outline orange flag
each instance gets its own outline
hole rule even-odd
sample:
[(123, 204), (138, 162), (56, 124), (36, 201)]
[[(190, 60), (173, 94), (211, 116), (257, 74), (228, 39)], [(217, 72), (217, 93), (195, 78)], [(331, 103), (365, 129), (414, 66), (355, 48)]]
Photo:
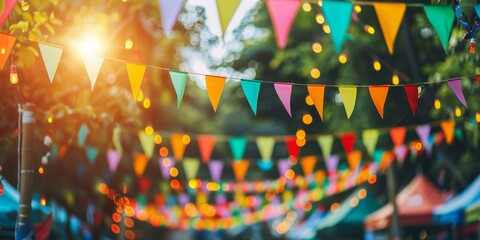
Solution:
[(138, 177), (142, 176), (144, 172), (148, 162), (148, 160), (146, 156), (143, 154), (139, 153), (135, 155), (134, 164), (134, 169), (135, 173), (137, 176)]
[(315, 156), (307, 156), (302, 158), (300, 163), (303, 170), (305, 176), (307, 176), (313, 173), (314, 168), (317, 161), (317, 157)]
[(384, 115), (384, 107), (387, 96), (389, 89), (389, 87), (387, 86), (369, 86), (369, 91), (372, 99), (376, 108), (382, 119), (383, 119)]
[(176, 133), (172, 133), (171, 138), (171, 142), (172, 148), (174, 155), (175, 159), (178, 161), (182, 160), (186, 146), (182, 141), (183, 134)]
[(357, 150), (358, 151), (355, 151), (348, 153), (347, 157), (348, 163), (350, 167), (351, 170), (357, 169), (359, 165), (362, 158), (362, 152)]
[(198, 135), (197, 140), (198, 140), (198, 144), (202, 160), (204, 163), (208, 163), (211, 157), (212, 152), (216, 143), (216, 137), (212, 135)]
[(237, 181), (243, 181), (248, 169), (249, 165), (249, 161), (247, 160), (242, 160), (240, 161), (234, 161), (232, 162), (232, 166), (235, 177)]
[(205, 78), (206, 82), (206, 86), (209, 98), (213, 108), (215, 112), (216, 112), (223, 90), (224, 86), (226, 82), (226, 78), (225, 77), (213, 76), (207, 75)]
[(404, 127), (398, 127), (394, 128), (391, 128), (390, 131), (390, 135), (393, 143), (395, 147), (397, 147), (403, 145), (405, 138), (406, 132), (406, 128)]
[(322, 122), (323, 120), (323, 114), (324, 98), (324, 94), (325, 86), (321, 85), (308, 85), (307, 87), (309, 94), (311, 97), (313, 101), (318, 113), (321, 118)]
[(389, 53), (393, 55), (395, 41), (398, 30), (403, 18), (406, 8), (406, 3), (386, 3), (374, 2), (373, 5), (377, 15), (383, 34)]
[(9, 34), (1, 33), (0, 36), (0, 66), (3, 71), (3, 69), (5, 64), (9, 56), (14, 45), (17, 37)]
[(445, 120), (440, 123), (440, 125), (445, 135), (446, 142), (447, 144), (451, 144), (453, 140), (455, 124), (453, 120)]

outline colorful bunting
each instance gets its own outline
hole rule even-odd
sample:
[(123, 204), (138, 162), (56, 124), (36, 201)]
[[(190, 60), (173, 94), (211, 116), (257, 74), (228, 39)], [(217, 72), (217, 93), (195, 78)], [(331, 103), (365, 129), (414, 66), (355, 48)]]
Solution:
[(348, 120), (350, 117), (353, 112), (355, 105), (357, 92), (357, 88), (354, 86), (342, 86), (344, 87), (339, 87), (339, 91), (344, 105)]
[(159, 2), (161, 13), (162, 24), (164, 33), (168, 33), (172, 30), (178, 16), (182, 9), (184, 4), (184, 0), (159, 0)]
[(148, 162), (148, 158), (143, 154), (139, 153), (135, 155), (134, 162), (134, 171), (137, 176), (138, 177), (142, 176), (146, 168)]
[(91, 90), (93, 91), (99, 73), (104, 61), (104, 58), (96, 56), (86, 54), (82, 54), (82, 57), (84, 65), (87, 71), (87, 74), (90, 80)]
[(296, 160), (297, 159), (298, 159), (300, 148), (297, 144), (296, 141), (296, 137), (291, 137), (291, 136), (285, 138), (285, 143), (290, 157)]
[(355, 133), (346, 133), (341, 136), (340, 137), (342, 144), (346, 153), (348, 154), (353, 151), (354, 145), (356, 140), (356, 136)]
[(367, 130), (363, 131), (362, 135), (362, 139), (363, 143), (367, 150), (370, 155), (372, 155), (374, 151), (380, 134), (379, 135), (379, 130), (375, 129), (369, 129), (371, 130)]
[(280, 177), (284, 176), (285, 172), (292, 167), (288, 159), (281, 159), (277, 161), (277, 165), (279, 172)]
[(453, 120), (445, 120), (440, 123), (440, 126), (443, 131), (445, 135), (446, 142), (447, 144), (451, 144), (453, 140), (454, 134), (455, 124)]
[(152, 134), (149, 135), (144, 132), (146, 131), (139, 131), (138, 134), (139, 139), (143, 150), (148, 159), (150, 159), (153, 155), (155, 146), (154, 139), (154, 135)]
[(325, 0), (323, 2), (322, 9), (326, 20), (331, 30), (330, 34), (332, 38), (337, 53), (340, 53), (342, 50), (342, 46), (345, 39), (345, 35), (348, 29), (350, 22), (352, 12), (353, 8), (353, 3), (345, 1), (337, 1)]
[(328, 173), (331, 174), (337, 171), (337, 168), (339, 160), (339, 156), (337, 155), (332, 155), (326, 158), (325, 159), (325, 163)]
[(452, 27), (454, 20), (454, 12), (452, 6), (448, 5), (425, 5), (424, 10), (428, 19), (436, 31), (444, 50), (448, 49), (448, 44), (450, 37)]
[(63, 51), (63, 48), (47, 44), (40, 43), (38, 44), (42, 58), (51, 84), (53, 82), (58, 65)]
[[(291, 110), (291, 98), (292, 86), (294, 86), (290, 83), (274, 83), (274, 87), (278, 96), (280, 99), (283, 105), (288, 113), (290, 117), (292, 117)], [(279, 0), (282, 1), (284, 0)]]
[(0, 33), (0, 50), (1, 48), (0, 55), (0, 65), (2, 71), (8, 58), (15, 43), (17, 37), (9, 34), (4, 33)]
[(393, 54), (394, 50), (394, 46), (396, 37), (406, 9), (406, 3), (396, 3), (378, 2), (374, 2), (373, 5), (377, 15), (383, 34), (389, 53)]
[(110, 172), (113, 173), (115, 172), (118, 166), (122, 155), (121, 152), (116, 151), (116, 150), (111, 149), (107, 151), (107, 155), (108, 167)]
[(316, 109), (322, 121), (323, 121), (323, 112), (324, 100), (324, 96), (325, 86), (321, 85), (308, 85), (307, 87), (309, 94), (311, 97), (314, 103)]
[(418, 105), (418, 86), (414, 85), (407, 85), (405, 86), (404, 87), (404, 91), (405, 90), (410, 107), (413, 114), (415, 115), (416, 111), (418, 111), (419, 110)]
[(454, 93), (460, 102), (467, 108), (468, 108), (462, 89), (461, 84), (461, 79), (459, 78), (455, 78), (457, 79), (450, 80), (449, 79), (448, 84), (451, 89)]
[(275, 138), (273, 137), (257, 137), (256, 139), (256, 143), (262, 160), (270, 160), (273, 158), (271, 158), (274, 148), (275, 142)]
[(131, 87), (135, 103), (137, 100), (140, 89), (144, 76), (146, 68), (146, 66), (135, 64), (130, 63), (126, 63), (126, 67)]
[(222, 30), (222, 33), (225, 33), (226, 30), (230, 22), (230, 21), (236, 10), (241, 1), (242, 0), (227, 0), (229, 1), (221, 0), (216, 0), (217, 7), (221, 26)]
[(317, 141), (322, 151), (323, 157), (325, 159), (327, 159), (331, 154), (331, 150), (333, 145), (334, 139), (335, 138), (331, 135), (320, 135), (322, 136), (318, 136)]
[(185, 158), (182, 162), (185, 173), (186, 179), (192, 179), (196, 177), (199, 169), (200, 163), (201, 162), (197, 159), (193, 158)]
[(255, 116), (256, 116), (257, 110), (258, 99), (261, 83), (262, 82), (257, 81), (243, 80), (243, 78), (240, 82), (245, 95), (250, 106)]
[(347, 159), (350, 169), (353, 170), (357, 169), (359, 165), (363, 155), (361, 151), (357, 150), (358, 151), (354, 151), (347, 154)]
[(383, 119), (384, 115), (384, 107), (386, 99), (388, 94), (389, 88), (388, 86), (369, 86), (369, 89), (370, 95), (378, 112), (382, 119)]
[(233, 159), (235, 160), (239, 160), (243, 159), (243, 158), (247, 143), (247, 141), (245, 137), (230, 137), (229, 142), (231, 150), (233, 155)]
[(216, 142), (216, 137), (212, 135), (198, 135), (197, 139), (201, 157), (203, 162), (206, 163), (208, 163), (211, 157), (211, 155), (215, 146)]
[(205, 77), (206, 85), (207, 90), (210, 101), (215, 112), (216, 112), (219, 103), (223, 90), (224, 86), (226, 82), (226, 78), (217, 76), (206, 75)]
[(301, 159), (300, 163), (305, 176), (308, 176), (312, 174), (316, 163), (317, 161), (317, 157), (315, 156), (306, 156)]
[(406, 128), (404, 127), (396, 127), (390, 129), (390, 135), (394, 146), (397, 147), (403, 145), (405, 139), (406, 133)]
[(0, 3), (0, 13), (1, 11), (0, 20), (0, 26), (2, 26), (5, 21), (6, 21), (14, 7), (17, 2), (17, 0), (5, 0)]
[(184, 72), (170, 71), (169, 72), (172, 83), (174, 87), (175, 92), (177, 96), (177, 109), (178, 109), (182, 101), (184, 94), (187, 81), (187, 73)]
[(82, 124), (79, 130), (77, 138), (78, 145), (81, 147), (85, 146), (84, 145), (89, 132), (89, 129), (87, 125), (86, 124)]
[(221, 176), (224, 164), (223, 165), (223, 161), (219, 160), (211, 160), (208, 164), (209, 171), (213, 181), (218, 182), (220, 181)]
[(176, 133), (171, 135), (171, 142), (172, 148), (174, 155), (175, 159), (178, 161), (182, 160), (186, 146), (182, 141), (183, 134), (180, 134)]
[(249, 165), (249, 161), (247, 160), (242, 160), (240, 161), (234, 161), (232, 162), (232, 166), (235, 177), (237, 181), (243, 181), (247, 172)]
[(266, 0), (265, 3), (267, 7), (268, 12), (271, 19), (275, 34), (277, 45), (280, 49), (284, 49), (287, 43), (289, 33), (292, 25), (298, 12), (300, 6), (302, 2), (301, 0)]

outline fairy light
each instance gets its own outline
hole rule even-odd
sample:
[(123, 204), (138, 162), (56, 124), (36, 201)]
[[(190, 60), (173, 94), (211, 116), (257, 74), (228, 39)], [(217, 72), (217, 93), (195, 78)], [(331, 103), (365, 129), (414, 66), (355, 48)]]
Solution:
[(306, 139), (296, 139), (296, 144), (298, 147), (302, 147), (305, 146), (306, 142)]
[(362, 10), (361, 6), (357, 5), (354, 6), (354, 10), (356, 13), (360, 13)]
[(318, 1), (317, 2), (318, 6), (321, 7), (323, 6), (323, 2), (324, 1), (320, 0)]
[(179, 173), (178, 169), (175, 167), (174, 167), (170, 169), (169, 172), (171, 177), (177, 177)]
[(291, 169), (288, 169), (287, 172), (286, 170), (284, 175), (286, 179), (287, 178), (288, 180), (292, 180), (295, 176), (295, 172)]
[(348, 60), (348, 58), (346, 53), (343, 53), (339, 55), (338, 60), (341, 64), (345, 64)]
[(330, 34), (330, 30), (331, 31), (329, 26), (326, 24), (324, 24), (322, 28), (323, 30), (326, 34)]
[(154, 131), (154, 130), (152, 126), (149, 126), (145, 127), (145, 133), (148, 135), (152, 135)]
[(312, 78), (317, 79), (319, 78), (321, 74), (319, 69), (315, 68), (313, 68), (312, 70), (311, 68), (310, 74)]
[(365, 25), (364, 28), (365, 31), (371, 35), (373, 35), (375, 33), (375, 29), (371, 26), (369, 25)]
[(398, 85), (399, 83), (399, 76), (395, 73), (393, 73), (392, 78), (392, 82), (394, 85)]
[(317, 42), (316, 42), (312, 44), (312, 49), (314, 53), (318, 53), (322, 52), (323, 48), (321, 44)]
[(296, 134), (296, 138), (299, 139), (305, 139), (306, 135), (306, 132), (303, 130), (301, 129), (297, 131)]
[(325, 19), (323, 15), (319, 13), (318, 13), (315, 18), (316, 22), (319, 24), (323, 24), (325, 23)]
[(307, 2), (304, 2), (302, 6), (303, 11), (308, 12), (310, 12), (312, 9), (311, 5)]
[(461, 117), (462, 113), (461, 109), (458, 107), (456, 107), (455, 110), (455, 116), (457, 117)]
[(47, 122), (50, 124), (54, 123), (53, 122), (53, 116), (50, 115), (47, 119)]
[(161, 135), (157, 134), (154, 136), (154, 143), (157, 144), (161, 144), (163, 140)]
[(380, 71), (381, 69), (381, 63), (376, 59), (375, 61), (374, 59), (373, 66), (374, 70), (376, 71)]
[(438, 110), (439, 109), (441, 108), (441, 103), (439, 99), (435, 99), (434, 104), (434, 108)]
[(338, 203), (333, 203), (330, 208), (331, 212), (335, 212), (339, 210), (340, 208), (340, 204)]
[(128, 38), (125, 42), (125, 49), (129, 50), (132, 49), (133, 45), (133, 40), (129, 38), (129, 40)]
[(309, 125), (311, 124), (313, 120), (312, 115), (311, 115), (307, 113), (308, 114), (303, 115), (302, 120), (304, 124)]
[(186, 145), (188, 145), (189, 144), (191, 140), (189, 135), (183, 135), (182, 138), (182, 143)]
[(475, 116), (476, 122), (479, 123), (480, 123), (480, 113), (477, 112)]
[(310, 106), (313, 106), (314, 105), (313, 98), (309, 95), (307, 95), (305, 99), (306, 104)]
[(17, 68), (15, 64), (12, 64), (10, 67), (10, 83), (13, 84), (17, 84), (19, 80), (18, 77)]
[(145, 98), (143, 102), (143, 107), (146, 109), (150, 108), (151, 104), (151, 100), (149, 98)]

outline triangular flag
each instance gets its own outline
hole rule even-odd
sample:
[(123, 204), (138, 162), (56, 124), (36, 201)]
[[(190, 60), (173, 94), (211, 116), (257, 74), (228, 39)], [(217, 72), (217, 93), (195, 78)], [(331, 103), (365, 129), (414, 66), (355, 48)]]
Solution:
[(347, 32), (350, 22), (352, 12), (353, 8), (353, 3), (345, 1), (335, 1), (325, 0), (323, 2), (322, 9), (326, 20), (331, 30), (330, 34), (332, 38), (336, 50), (339, 54), (342, 50), (342, 46), (345, 39), (345, 33)]
[(99, 73), (104, 61), (104, 58), (96, 56), (86, 54), (82, 54), (82, 58), (91, 84), (90, 83), (92, 92), (93, 90)]
[(448, 83), (449, 86), (456, 96), (461, 103), (467, 108), (468, 108), (465, 98), (463, 94), (461, 83), (461, 79), (460, 78), (456, 78), (456, 79), (449, 80)]
[(302, 169), (304, 173), (304, 176), (308, 176), (312, 174), (316, 163), (317, 161), (317, 157), (315, 156), (305, 156), (307, 157), (303, 157), (300, 162)]
[(198, 144), (199, 148), (201, 157), (203, 162), (207, 164), (211, 157), (211, 155), (212, 153), (216, 143), (216, 137), (212, 135), (199, 135), (197, 136)]
[(111, 149), (107, 151), (107, 155), (108, 167), (111, 173), (114, 173), (116, 170), (118, 166), (122, 155), (121, 152), (116, 151), (116, 150)]
[(131, 87), (135, 103), (137, 100), (140, 89), (144, 76), (146, 68), (146, 66), (142, 65), (134, 64), (130, 63), (126, 63), (126, 67)]
[(14, 45), (16, 40), (16, 36), (4, 33), (0, 33), (0, 66), (2, 71)]
[(192, 158), (185, 158), (182, 162), (185, 173), (186, 179), (192, 179), (196, 177), (197, 175), (200, 164), (200, 162), (198, 159)]
[(225, 33), (226, 30), (230, 22), (230, 21), (236, 10), (241, 1), (242, 0), (227, 0), (229, 1), (221, 0), (216, 0), (217, 7), (221, 26), (222, 30), (222, 33)]
[(247, 172), (249, 165), (249, 161), (247, 160), (242, 160), (240, 161), (234, 161), (232, 162), (232, 166), (235, 177), (237, 181), (243, 181)]
[(177, 19), (178, 15), (182, 9), (184, 4), (184, 0), (159, 0), (163, 30), (166, 34), (172, 30), (175, 23)]
[(424, 147), (426, 147), (429, 145), (429, 141), (428, 143), (431, 127), (429, 124), (423, 124), (425, 125), (420, 125), (416, 127), (416, 131)]
[(270, 160), (273, 158), (271, 158), (274, 148), (275, 142), (275, 138), (273, 137), (257, 137), (256, 139), (256, 143), (262, 160)]
[(331, 174), (335, 172), (336, 172), (339, 160), (339, 156), (337, 155), (332, 155), (325, 158), (325, 163), (328, 173)]
[(394, 146), (397, 147), (403, 145), (404, 143), (405, 138), (406, 134), (406, 128), (404, 127), (396, 127), (390, 129), (390, 135)]
[(347, 154), (347, 159), (350, 169), (355, 170), (353, 169), (357, 169), (359, 165), (362, 158), (362, 152), (360, 151), (354, 151)]
[(38, 44), (42, 57), (50, 82), (51, 83), (53, 82), (58, 65), (62, 54), (63, 49), (60, 47), (58, 47), (51, 45), (40, 43), (38, 43)]
[(134, 159), (134, 169), (135, 173), (138, 177), (142, 176), (144, 172), (148, 162), (148, 158), (143, 154), (137, 153)]
[(355, 105), (357, 92), (357, 88), (354, 86), (345, 86), (343, 87), (339, 87), (339, 91), (344, 105), (348, 120), (350, 117), (353, 112)]
[(372, 155), (375, 149), (379, 136), (379, 130), (375, 129), (369, 129), (371, 130), (367, 130), (363, 131), (362, 135), (362, 139), (363, 143), (367, 150), (370, 155)]
[(212, 180), (216, 182), (220, 181), (221, 176), (224, 164), (223, 163), (221, 160), (211, 160), (208, 164), (208, 166)]
[(300, 148), (297, 144), (296, 141), (296, 137), (290, 136), (285, 138), (285, 143), (290, 156), (291, 157), (296, 160), (297, 159), (298, 159)]
[(95, 160), (98, 154), (98, 148), (93, 147), (89, 146), (88, 145), (85, 149), (86, 154), (88, 159), (91, 164), (95, 163)]
[(121, 144), (121, 129), (118, 125), (113, 129), (112, 136), (112, 142), (116, 150), (121, 153), (123, 150)]
[(309, 94), (311, 97), (314, 103), (316, 109), (322, 121), (323, 121), (323, 114), (324, 100), (324, 96), (325, 86), (321, 85), (308, 85), (307, 87)]
[(153, 134), (149, 135), (147, 134), (143, 131), (139, 131), (138, 134), (139, 139), (143, 150), (148, 159), (149, 159), (153, 156), (155, 145), (154, 140), (154, 136)]
[[(288, 113), (290, 117), (292, 117), (291, 110), (291, 102), (290, 104), (291, 98), (292, 86), (294, 86), (290, 83), (274, 83), (274, 87), (278, 96), (280, 99), (283, 105)], [(282, 1), (284, 0), (279, 0)]]
[(453, 9), (451, 5), (425, 5), (424, 8), (427, 17), (437, 33), (442, 45), (445, 50), (447, 49), (452, 27), (454, 20), (454, 13)]
[(326, 159), (331, 155), (331, 150), (333, 145), (334, 139), (335, 138), (331, 135), (321, 135), (317, 137), (317, 141), (322, 151), (323, 158)]
[(355, 133), (345, 133), (347, 134), (343, 134), (340, 138), (345, 151), (347, 154), (353, 151), (354, 145), (356, 140), (356, 136)]
[(300, 6), (302, 2), (301, 0), (267, 0), (265, 1), (267, 8), (274, 29), (277, 45), (281, 49), (285, 48), (288, 38), (289, 33), (292, 25), (298, 12)]
[(394, 151), (397, 157), (397, 160), (401, 163), (403, 163), (406, 157), (408, 149), (405, 145), (399, 145), (401, 146), (396, 146), (394, 147)]
[(264, 171), (269, 171), (273, 166), (273, 161), (271, 160), (264, 160), (262, 159), (257, 161), (257, 164), (260, 169)]
[(255, 116), (257, 112), (258, 97), (261, 84), (261, 82), (257, 81), (245, 80), (241, 79), (241, 85), (248, 102), (254, 114)]
[(178, 161), (182, 160), (186, 146), (182, 141), (183, 134), (176, 133), (172, 133), (171, 136), (171, 142), (172, 148), (174, 155), (175, 159)]
[(280, 177), (284, 176), (285, 172), (289, 169), (290, 169), (291, 165), (288, 159), (280, 159), (279, 161), (278, 159), (277, 165), (279, 172)]
[(383, 119), (384, 113), (384, 107), (387, 96), (389, 89), (389, 87), (387, 86), (369, 86), (369, 91), (373, 102), (378, 112), (382, 119)]
[(455, 124), (453, 120), (445, 120), (440, 123), (440, 127), (441, 127), (445, 135), (446, 142), (447, 144), (451, 144), (453, 140), (454, 134), (454, 132)]
[(184, 95), (187, 79), (187, 73), (184, 72), (170, 71), (169, 72), (174, 89), (177, 96), (177, 107), (178, 109), (182, 101)]
[(405, 90), (410, 107), (413, 114), (415, 115), (416, 111), (419, 110), (418, 105), (418, 86), (414, 85), (408, 85), (404, 86), (404, 90)]
[(232, 152), (233, 158), (235, 160), (239, 160), (243, 159), (243, 158), (247, 143), (247, 141), (245, 137), (230, 137), (229, 142), (230, 147)]
[(86, 124), (82, 124), (79, 130), (77, 138), (78, 145), (81, 147), (85, 146), (84, 145), (89, 132), (89, 129), (87, 125)]
[(170, 169), (173, 168), (175, 163), (172, 159), (168, 158), (159, 158), (159, 165), (163, 179), (170, 179)]
[(373, 5), (375, 9), (383, 34), (389, 53), (393, 55), (394, 49), (394, 45), (398, 30), (403, 18), (406, 8), (406, 3), (396, 3), (378, 2), (374, 2)]
[(17, 0), (5, 0), (0, 3), (0, 13), (1, 11), (0, 20), (0, 27), (6, 21), (14, 7), (17, 2)]
[(213, 76), (207, 75), (206, 77), (205, 75), (206, 86), (209, 98), (213, 108), (216, 113), (216, 111), (223, 91), (224, 86), (226, 82), (226, 78), (225, 77)]

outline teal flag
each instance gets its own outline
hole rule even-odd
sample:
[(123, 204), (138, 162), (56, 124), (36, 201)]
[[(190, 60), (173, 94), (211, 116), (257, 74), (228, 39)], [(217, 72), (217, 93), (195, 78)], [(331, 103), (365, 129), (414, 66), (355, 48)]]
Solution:
[(179, 108), (183, 98), (187, 80), (187, 73), (183, 72), (169, 71), (172, 83), (174, 87), (177, 97), (177, 108)]
[(258, 97), (261, 84), (261, 82), (257, 81), (245, 80), (241, 79), (241, 85), (248, 102), (254, 114), (255, 115), (256, 115), (257, 109)]
[(327, 22), (331, 30), (330, 34), (336, 50), (339, 54), (342, 50), (342, 46), (345, 39), (345, 34), (348, 29), (350, 22), (352, 12), (353, 8), (353, 3), (351, 2), (338, 1), (324, 0), (322, 8)]
[[(454, 19), (454, 12), (452, 6), (448, 5), (427, 5), (423, 7), (428, 19), (437, 33), (438, 36), (442, 45), (445, 50), (447, 49), (449, 40)], [(476, 8), (477, 10), (477, 5)]]
[(242, 137), (231, 137), (229, 142), (233, 156), (234, 160), (239, 160), (243, 159), (244, 153), (246, 148), (247, 142), (246, 138)]
[(85, 150), (86, 152), (87, 157), (90, 163), (95, 163), (95, 160), (98, 154), (98, 150), (97, 148), (88, 146)]
[(84, 146), (85, 142), (89, 132), (89, 129), (87, 125), (83, 123), (79, 130), (77, 137), (77, 141), (79, 146), (82, 147)]
[(379, 149), (375, 150), (373, 154), (373, 158), (374, 162), (378, 164), (379, 166), (380, 164), (382, 159), (385, 152), (385, 150), (383, 149)]

